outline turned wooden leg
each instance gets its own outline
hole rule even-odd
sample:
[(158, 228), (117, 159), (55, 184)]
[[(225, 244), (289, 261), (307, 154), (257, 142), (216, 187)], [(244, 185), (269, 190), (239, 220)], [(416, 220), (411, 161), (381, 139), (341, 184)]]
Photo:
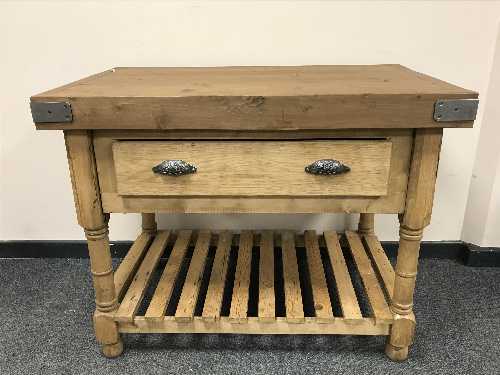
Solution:
[(142, 231), (144, 232), (148, 232), (155, 233), (157, 230), (157, 225), (154, 213), (142, 213)]
[(374, 235), (374, 214), (372, 213), (361, 213), (360, 216), (358, 226), (358, 231), (359, 235)]
[(408, 347), (412, 344), (415, 330), (415, 318), (413, 312), (413, 297), (417, 272), (420, 243), (422, 236), (422, 229), (414, 230), (408, 228), (402, 225), (400, 228), (400, 240), (395, 273), (394, 293), (392, 299), (391, 309), (394, 315), (394, 322), (391, 329), (391, 334), (388, 339), (386, 347), (386, 353), (392, 360), (399, 361), (405, 360), (408, 355)]
[(124, 348), (118, 331), (118, 327), (112, 316), (118, 307), (115, 289), (111, 255), (108, 236), (108, 223), (109, 215), (104, 214), (101, 206), (100, 195), (92, 143), (92, 136), (89, 131), (81, 130), (64, 131), (71, 177), (78, 220), (79, 224), (84, 228), (87, 240), (91, 266), (91, 271), (95, 293), (96, 310), (93, 319), (96, 338), (102, 347), (102, 353), (107, 357), (115, 357), (120, 355)]
[(117, 325), (113, 318), (113, 312), (117, 310), (118, 306), (115, 290), (111, 255), (110, 251), (108, 235), (108, 227), (106, 223), (102, 228), (95, 230), (85, 229), (90, 257), (91, 269), (95, 293), (96, 311), (94, 315), (94, 327), (97, 341), (102, 345), (102, 351), (103, 355), (110, 358), (118, 356), (123, 352), (123, 345), (119, 334)]
[(415, 134), (412, 159), (408, 184), (405, 212), (399, 216), (400, 224), (400, 240), (395, 271), (394, 290), (391, 302), (391, 309), (394, 319), (387, 342), (385, 352), (390, 359), (397, 361), (404, 361), (408, 355), (408, 349), (413, 341), (415, 330), (415, 317), (413, 313), (413, 298), (417, 272), (420, 243), (422, 238), (423, 228), (429, 224), (432, 208), (434, 191), (442, 134), (442, 129), (418, 129)]

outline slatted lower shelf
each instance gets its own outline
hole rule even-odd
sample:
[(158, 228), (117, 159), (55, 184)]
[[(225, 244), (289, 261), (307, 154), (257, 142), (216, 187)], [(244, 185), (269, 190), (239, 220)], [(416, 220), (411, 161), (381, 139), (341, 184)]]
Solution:
[(296, 334), (346, 334), (387, 335), (393, 318), (388, 305), (393, 291), (394, 270), (375, 235), (360, 236), (354, 231), (340, 235), (330, 230), (318, 236), (315, 231), (307, 231), (302, 235), (284, 231), (265, 231), (260, 233), (245, 231), (239, 233), (183, 230), (177, 233), (159, 231), (155, 234), (141, 233), (115, 272), (115, 286), (120, 304), (115, 316), (121, 332), (138, 333), (189, 333)]

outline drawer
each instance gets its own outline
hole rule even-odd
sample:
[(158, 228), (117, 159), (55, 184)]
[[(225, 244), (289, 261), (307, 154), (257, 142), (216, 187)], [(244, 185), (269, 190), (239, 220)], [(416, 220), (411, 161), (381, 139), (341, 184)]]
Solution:
[[(297, 141), (287, 140), (281, 141), (247, 140), (193, 141), (147, 140), (122, 140), (114, 142), (112, 146), (117, 194), (123, 196), (262, 196), (310, 197), (315, 196), (383, 196), (387, 194), (391, 159), (392, 144), (390, 140), (378, 139), (346, 140), (303, 140)], [(305, 167), (319, 159), (336, 159), (349, 167), (350, 171), (337, 175), (314, 175), (305, 171)], [(197, 167), (196, 173), (179, 176), (160, 175), (153, 172), (152, 168), (165, 160), (182, 160)]]

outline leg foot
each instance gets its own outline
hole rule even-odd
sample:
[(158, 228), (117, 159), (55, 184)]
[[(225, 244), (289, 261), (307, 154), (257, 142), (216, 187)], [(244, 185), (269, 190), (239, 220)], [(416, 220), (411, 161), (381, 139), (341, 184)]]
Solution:
[(103, 355), (108, 358), (115, 358), (121, 355), (123, 351), (123, 343), (121, 339), (116, 343), (112, 344), (103, 344), (101, 348), (102, 352)]
[(94, 312), (94, 326), (97, 342), (101, 344), (101, 351), (105, 357), (112, 358), (119, 356), (123, 351), (123, 343), (118, 330), (117, 324), (113, 320), (112, 315), (98, 311)]
[(404, 361), (408, 358), (408, 352), (409, 348), (408, 346), (399, 348), (392, 345), (388, 342), (386, 344), (385, 351), (386, 355), (393, 361), (399, 362)]

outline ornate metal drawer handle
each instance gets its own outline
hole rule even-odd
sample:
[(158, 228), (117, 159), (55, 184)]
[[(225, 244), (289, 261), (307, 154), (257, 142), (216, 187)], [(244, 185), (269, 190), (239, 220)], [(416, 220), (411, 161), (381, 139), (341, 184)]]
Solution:
[(196, 173), (197, 167), (193, 165), (182, 160), (164, 160), (159, 164), (153, 167), (152, 171), (157, 174), (172, 176), (180, 176), (188, 174)]
[(350, 167), (344, 164), (337, 160), (331, 159), (322, 159), (316, 161), (305, 167), (305, 171), (308, 173), (318, 175), (333, 175), (342, 174), (350, 171)]

